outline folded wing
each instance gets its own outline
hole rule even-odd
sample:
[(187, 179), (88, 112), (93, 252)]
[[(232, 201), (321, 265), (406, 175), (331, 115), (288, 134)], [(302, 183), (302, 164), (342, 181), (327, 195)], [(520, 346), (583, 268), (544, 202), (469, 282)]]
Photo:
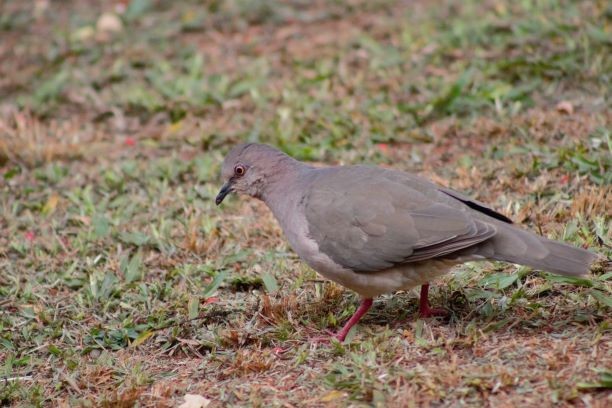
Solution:
[(311, 237), (318, 243), (319, 249), (339, 264), (358, 272), (371, 272), (383, 270), (402, 263), (421, 261), (441, 257), (477, 244), (495, 235), (496, 231), (494, 226), (473, 218), (467, 212), (433, 200), (401, 180), (397, 180), (397, 175), (384, 170), (368, 167), (343, 167), (322, 170), (322, 177), (318, 177), (310, 186), (304, 200), (305, 212)]

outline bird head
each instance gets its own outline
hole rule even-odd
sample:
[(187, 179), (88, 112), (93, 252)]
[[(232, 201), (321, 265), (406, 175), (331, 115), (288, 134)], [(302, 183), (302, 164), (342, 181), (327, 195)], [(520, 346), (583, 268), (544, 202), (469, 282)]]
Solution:
[(231, 193), (244, 194), (261, 199), (268, 185), (274, 182), (282, 172), (286, 171), (287, 163), (294, 160), (278, 150), (266, 145), (253, 143), (237, 145), (228, 153), (223, 162), (221, 176), (224, 183), (215, 200), (216, 205), (221, 204), (227, 195)]

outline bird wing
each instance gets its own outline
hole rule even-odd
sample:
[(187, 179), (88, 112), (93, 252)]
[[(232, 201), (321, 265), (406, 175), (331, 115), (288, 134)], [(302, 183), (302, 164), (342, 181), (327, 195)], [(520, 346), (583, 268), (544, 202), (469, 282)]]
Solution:
[[(423, 192), (423, 181), (414, 181), (419, 184), (418, 189), (410, 186), (410, 174), (363, 166), (352, 166), (321, 169), (307, 190), (303, 203), (310, 236), (317, 242), (319, 249), (337, 263), (354, 271), (371, 272), (383, 270), (402, 263), (422, 261), (443, 256), (479, 243), (495, 235), (496, 231), (494, 226), (470, 217), (469, 212), (446, 204), (444, 199), (436, 200), (434, 191)], [(431, 183), (431, 189), (436, 191), (436, 186)]]

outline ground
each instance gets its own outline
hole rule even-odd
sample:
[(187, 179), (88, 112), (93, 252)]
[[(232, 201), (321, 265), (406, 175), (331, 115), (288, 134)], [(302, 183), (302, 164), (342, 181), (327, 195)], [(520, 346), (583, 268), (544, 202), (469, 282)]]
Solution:
[(447, 319), (417, 319), (417, 293), (409, 292), (380, 297), (346, 343), (319, 344), (309, 341), (341, 326), (358, 305), (358, 296), (317, 276), (293, 254), (268, 210), (259, 201), (230, 197), (220, 208), (214, 205), (222, 156), (238, 141), (268, 142), (299, 158), (319, 165), (368, 163), (414, 172), (487, 203), (527, 229), (610, 257), (612, 200), (610, 78), (612, 70), (612, 9), (606, 1), (363, 1), (240, 0), (167, 2), (148, 0), (101, 2), (87, 0), (55, 2), (11, 0), (0, 7), (0, 406), (177, 406), (187, 393), (202, 395), (214, 406), (612, 406), (611, 271), (605, 260), (595, 265), (589, 278), (565, 278), (504, 263), (467, 263), (432, 285), (431, 303), (450, 311)]

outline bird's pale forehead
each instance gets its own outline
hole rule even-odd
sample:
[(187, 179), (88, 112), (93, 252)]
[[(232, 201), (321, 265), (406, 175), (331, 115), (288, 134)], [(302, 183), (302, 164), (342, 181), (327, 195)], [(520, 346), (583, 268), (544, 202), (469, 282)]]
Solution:
[(224, 162), (224, 167), (232, 168), (239, 163), (248, 166), (258, 165), (258, 167), (262, 167), (266, 165), (266, 163), (272, 163), (279, 156), (279, 152), (266, 145), (254, 144), (243, 144), (235, 147), (228, 153)]
[(224, 178), (228, 178), (232, 176), (234, 172), (234, 168), (239, 164), (249, 167), (256, 165), (259, 167), (263, 166), (267, 161), (266, 157), (271, 149), (267, 146), (250, 143), (236, 145), (226, 156), (223, 164), (222, 175)]
[(240, 160), (243, 155), (244, 151), (251, 145), (249, 144), (242, 144), (235, 146), (227, 155), (224, 162), (233, 164)]
[(227, 175), (232, 173), (235, 165), (241, 162), (242, 158), (241, 156), (244, 150), (249, 144), (240, 144), (231, 149), (224, 159), (222, 171), (223, 175)]

